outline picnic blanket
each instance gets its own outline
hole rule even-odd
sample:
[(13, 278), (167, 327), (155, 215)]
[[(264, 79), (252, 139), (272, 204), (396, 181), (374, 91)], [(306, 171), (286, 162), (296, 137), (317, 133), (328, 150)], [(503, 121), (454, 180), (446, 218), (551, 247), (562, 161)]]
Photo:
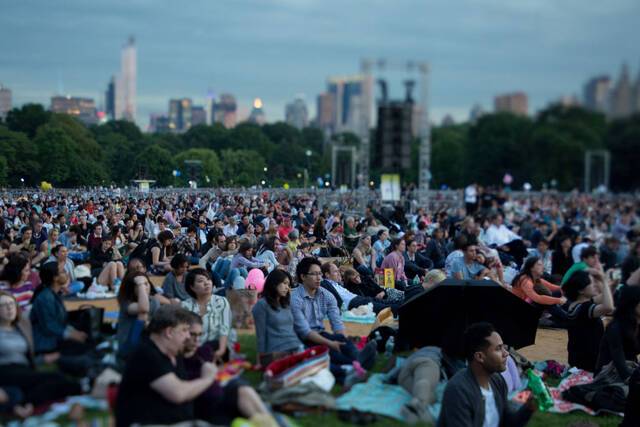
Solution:
[[(407, 421), (401, 412), (403, 406), (411, 400), (411, 395), (399, 385), (386, 383), (387, 374), (372, 374), (366, 383), (361, 383), (354, 385), (352, 389), (338, 398), (336, 402), (336, 409), (341, 410), (346, 410), (355, 409), (361, 412), (373, 413), (393, 418), (405, 422)], [(440, 413), (443, 394), (447, 383), (446, 381), (440, 381), (435, 390), (436, 401), (427, 408), (435, 420), (438, 418)], [(396, 360), (396, 366), (400, 366), (406, 359), (399, 356)]]
[(345, 410), (355, 409), (361, 412), (373, 413), (393, 418), (402, 421), (406, 421), (401, 413), (402, 407), (411, 400), (411, 395), (400, 386), (384, 383), (386, 376), (385, 374), (372, 374), (366, 383), (360, 383), (353, 386), (350, 391), (338, 397), (336, 409)]
[[(550, 390), (551, 395), (554, 401), (554, 406), (548, 411), (554, 413), (567, 413), (575, 411), (581, 411), (593, 416), (597, 415), (601, 412), (611, 413), (613, 412), (605, 411), (595, 411), (587, 406), (563, 400), (562, 396), (562, 392), (573, 386), (587, 384), (593, 381), (593, 374), (587, 371), (574, 368), (572, 368), (569, 375), (561, 381), (558, 387), (551, 387)], [(612, 413), (621, 416), (623, 416), (623, 413)]]
[(375, 314), (366, 315), (362, 316), (354, 315), (349, 311), (345, 311), (342, 315), (342, 320), (345, 322), (349, 322), (365, 324), (374, 324), (376, 320)]

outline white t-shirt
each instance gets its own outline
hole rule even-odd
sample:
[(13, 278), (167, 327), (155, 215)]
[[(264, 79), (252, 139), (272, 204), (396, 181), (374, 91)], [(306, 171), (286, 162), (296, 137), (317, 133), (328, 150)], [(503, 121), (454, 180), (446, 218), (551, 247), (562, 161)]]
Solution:
[(465, 201), (466, 203), (475, 204), (477, 201), (477, 190), (475, 186), (471, 185), (466, 187), (464, 192), (465, 196)]
[(485, 406), (485, 415), (483, 425), (483, 427), (498, 427), (500, 423), (500, 418), (498, 412), (494, 395), (493, 391), (490, 386), (489, 389), (485, 389), (482, 387), (480, 387), (484, 402)]

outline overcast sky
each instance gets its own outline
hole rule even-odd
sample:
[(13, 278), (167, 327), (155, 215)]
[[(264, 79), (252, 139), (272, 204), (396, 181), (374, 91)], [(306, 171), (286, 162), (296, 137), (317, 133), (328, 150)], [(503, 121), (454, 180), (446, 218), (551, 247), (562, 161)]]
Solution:
[[(166, 113), (169, 97), (189, 97), (202, 104), (208, 91), (235, 93), (242, 114), (247, 114), (254, 96), (263, 99), (268, 120), (283, 119), (285, 104), (299, 94), (303, 94), (314, 116), (316, 95), (325, 89), (327, 76), (358, 73), (360, 58), (386, 58), (399, 61), (410, 59), (428, 61), (431, 66), (431, 118), (438, 121), (447, 113), (463, 121), (475, 102), (490, 110), (494, 94), (520, 89), (528, 93), (532, 111), (563, 95), (581, 94), (582, 86), (590, 76), (605, 73), (617, 77), (623, 60), (629, 63), (635, 79), (640, 61), (640, 0), (453, 0), (449, 1), (367, 0), (191, 0), (183, 2), (158, 0), (0, 0), (0, 82), (14, 91), (14, 103), (39, 102), (49, 105), (49, 97), (57, 93), (93, 97), (102, 106), (107, 82), (119, 69), (120, 49), (130, 34), (135, 35), (138, 55), (138, 122), (145, 127), (150, 112)], [(391, 95), (401, 96), (402, 73), (391, 76)]]

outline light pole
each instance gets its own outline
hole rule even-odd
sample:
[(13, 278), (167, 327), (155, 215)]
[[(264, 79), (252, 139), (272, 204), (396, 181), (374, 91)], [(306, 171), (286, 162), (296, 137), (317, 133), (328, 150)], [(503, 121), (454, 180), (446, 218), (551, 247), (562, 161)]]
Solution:
[(304, 188), (307, 189), (308, 178), (309, 176), (310, 162), (310, 158), (312, 154), (312, 150), (307, 149), (305, 152), (307, 166), (304, 171)]

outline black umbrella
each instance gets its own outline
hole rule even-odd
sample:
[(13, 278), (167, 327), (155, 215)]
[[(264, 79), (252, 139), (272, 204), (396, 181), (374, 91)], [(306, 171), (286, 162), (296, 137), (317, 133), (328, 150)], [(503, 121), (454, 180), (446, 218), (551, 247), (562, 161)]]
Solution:
[(541, 311), (492, 281), (484, 280), (463, 281), (452, 279), (448, 279), (407, 301), (399, 308), (399, 342), (402, 347), (415, 348), (430, 345), (442, 347), (448, 354), (463, 357), (463, 333), (468, 326), (474, 323), (484, 321), (493, 324), (505, 343), (517, 349), (534, 344)]

